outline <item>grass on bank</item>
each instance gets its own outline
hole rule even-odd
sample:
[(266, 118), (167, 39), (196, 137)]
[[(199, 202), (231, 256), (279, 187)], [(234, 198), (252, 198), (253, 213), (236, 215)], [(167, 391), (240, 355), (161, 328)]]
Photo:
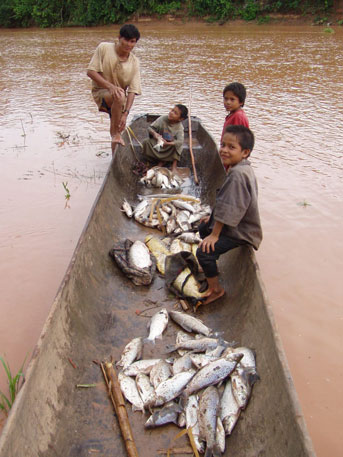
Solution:
[(9, 392), (9, 396), (5, 395), (0, 389), (0, 411), (3, 411), (7, 416), (15, 400), (16, 396), (20, 389), (20, 380), (24, 377), (23, 370), (25, 360), (22, 366), (19, 370), (17, 374), (13, 376), (9, 365), (1, 355), (0, 357), (0, 361), (2, 364), (6, 374), (8, 383)]

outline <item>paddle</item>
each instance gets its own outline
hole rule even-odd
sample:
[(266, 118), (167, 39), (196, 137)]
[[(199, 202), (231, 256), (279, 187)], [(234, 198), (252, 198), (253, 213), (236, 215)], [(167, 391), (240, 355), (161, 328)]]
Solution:
[(192, 135), (191, 116), (191, 89), (190, 87), (189, 100), (188, 117), (189, 137), (189, 148), (191, 157), (192, 165), (194, 176), (194, 180), (197, 185), (199, 184), (199, 183), (196, 170), (194, 158), (192, 147)]

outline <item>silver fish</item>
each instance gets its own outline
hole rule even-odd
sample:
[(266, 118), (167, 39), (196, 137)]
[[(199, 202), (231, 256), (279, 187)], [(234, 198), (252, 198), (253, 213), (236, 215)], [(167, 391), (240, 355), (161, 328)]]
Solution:
[(122, 353), (120, 361), (117, 362), (116, 366), (122, 366), (124, 370), (125, 369), (132, 363), (136, 360), (141, 358), (143, 347), (143, 339), (140, 337), (131, 340), (125, 347)]
[(170, 216), (166, 224), (166, 230), (167, 234), (169, 234), (173, 233), (177, 226), (176, 218), (172, 216)]
[(243, 356), (241, 360), (239, 365), (245, 367), (243, 368), (247, 368), (256, 369), (256, 365), (254, 351), (246, 347), (238, 347), (234, 349), (234, 352), (243, 354)]
[(186, 426), (186, 418), (185, 413), (183, 410), (179, 413), (178, 417), (177, 422), (178, 427), (183, 428)]
[(145, 425), (146, 428), (151, 428), (160, 426), (169, 423), (173, 423), (178, 424), (178, 416), (182, 409), (179, 405), (174, 402), (171, 402), (167, 404), (160, 410), (154, 412), (146, 422)]
[(165, 403), (172, 400), (177, 397), (178, 397), (185, 387), (195, 374), (195, 370), (190, 370), (186, 372), (182, 372), (177, 374), (165, 381), (159, 384), (155, 391), (156, 395), (156, 401), (155, 406), (160, 406)]
[(136, 268), (149, 268), (152, 264), (149, 250), (145, 244), (141, 240), (136, 240), (132, 245), (129, 250), (128, 255), (129, 265)]
[(225, 383), (225, 388), (220, 401), (220, 415), (226, 435), (230, 435), (232, 432), (236, 424), (239, 417), (241, 411), (233, 394), (231, 381), (230, 379)]
[(155, 343), (155, 338), (162, 339), (162, 336), (163, 332), (167, 326), (169, 318), (168, 315), (168, 311), (164, 308), (159, 311), (152, 316), (150, 323), (150, 327), (149, 336), (143, 341), (146, 342), (150, 342)]
[(124, 372), (127, 376), (135, 376), (139, 373), (142, 373), (149, 374), (154, 365), (155, 365), (162, 359), (146, 359), (142, 360), (139, 360), (135, 362), (134, 362), (125, 369)]
[(118, 375), (118, 379), (122, 392), (124, 396), (132, 405), (132, 410), (140, 410), (144, 413), (144, 405), (141, 397), (138, 391), (137, 386), (135, 380), (131, 377), (126, 375), (121, 371)]
[(182, 312), (171, 310), (169, 313), (170, 317), (178, 324), (187, 331), (192, 332), (198, 333), (202, 333), (203, 335), (208, 336), (211, 334), (212, 330), (204, 324), (201, 320)]
[(240, 354), (231, 354), (226, 357), (220, 358), (210, 363), (199, 370), (191, 380), (182, 394), (186, 397), (208, 386), (217, 384), (228, 376), (235, 369), (237, 364), (243, 355)]
[(136, 383), (138, 391), (142, 399), (145, 408), (151, 408), (154, 404), (156, 400), (155, 391), (153, 387), (150, 382), (149, 378), (146, 374), (142, 373), (138, 373), (136, 377)]
[(205, 457), (212, 457), (212, 455), (221, 455), (216, 443), (217, 414), (219, 406), (219, 395), (218, 390), (214, 386), (210, 386), (205, 389), (200, 398), (199, 403), (199, 413), (198, 417), (200, 430), (200, 435), (201, 439), (205, 440), (206, 444)]
[(182, 200), (178, 200), (176, 199), (172, 201), (175, 207), (180, 209), (183, 210), (189, 211), (190, 213), (194, 213), (195, 209), (193, 205), (189, 202)]
[(174, 375), (181, 372), (186, 371), (187, 371), (192, 368), (192, 361), (189, 354), (188, 353), (179, 358), (176, 358), (173, 364), (173, 367), (172, 367)]
[(197, 395), (190, 395), (187, 400), (185, 405), (186, 425), (187, 428), (192, 428), (192, 432), (197, 449), (200, 453), (204, 453), (204, 444), (199, 440), (199, 436), (200, 432), (198, 420), (199, 402)]
[(124, 199), (122, 205), (121, 209), (130, 219), (133, 215), (133, 210), (131, 206), (126, 199)]
[(162, 382), (166, 380), (172, 375), (171, 371), (170, 364), (165, 361), (166, 360), (162, 360), (156, 364), (152, 369), (150, 373), (150, 381), (151, 383), (154, 387), (156, 389), (158, 385)]

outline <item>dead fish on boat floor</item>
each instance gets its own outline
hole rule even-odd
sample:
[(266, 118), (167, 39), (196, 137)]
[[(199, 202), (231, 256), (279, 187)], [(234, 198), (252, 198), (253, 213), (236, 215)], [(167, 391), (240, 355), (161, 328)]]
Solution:
[(139, 181), (139, 183), (144, 185), (149, 188), (150, 187), (160, 188), (165, 189), (175, 189), (180, 187), (183, 181), (181, 177), (167, 168), (163, 167), (154, 167), (147, 170), (145, 175)]
[(155, 344), (155, 338), (162, 339), (162, 334), (166, 327), (167, 327), (169, 318), (167, 310), (164, 308), (155, 313), (151, 320), (149, 324), (149, 336), (143, 341), (146, 342), (150, 342), (154, 344)]
[(136, 285), (149, 285), (152, 281), (156, 268), (156, 262), (154, 258), (150, 256), (150, 253), (145, 244), (138, 240), (133, 243), (131, 240), (127, 239), (116, 243), (110, 251), (109, 254), (114, 260), (118, 266), (124, 273)]

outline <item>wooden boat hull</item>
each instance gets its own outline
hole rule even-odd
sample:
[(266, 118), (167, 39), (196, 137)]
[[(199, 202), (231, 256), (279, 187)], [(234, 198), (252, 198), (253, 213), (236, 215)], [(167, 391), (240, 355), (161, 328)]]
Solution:
[[(119, 210), (124, 197), (133, 203), (139, 188), (131, 169), (135, 156), (125, 135), (127, 147), (118, 149), (86, 224), (59, 290), (27, 371), (26, 381), (16, 400), (0, 439), (0, 457), (107, 456), (124, 456), (126, 453), (113, 410), (108, 398), (100, 369), (92, 360), (118, 359), (125, 344), (133, 337), (146, 335), (147, 319), (138, 316), (135, 311), (145, 309), (144, 300), (156, 300), (168, 308), (177, 302), (165, 292), (163, 279), (157, 276), (151, 286), (136, 286), (124, 276), (107, 254), (116, 239), (143, 239), (148, 230), (128, 218)], [(242, 414), (232, 435), (227, 440), (227, 449), (224, 455), (228, 457), (294, 457), (315, 456), (313, 450), (262, 282), (254, 254), (251, 249), (245, 247), (234, 250), (222, 257), (220, 262), (221, 280), (226, 283), (227, 295), (217, 303), (200, 309), (199, 316), (209, 326), (224, 333), (225, 339), (253, 348), (257, 356), (257, 366), (261, 379), (255, 384), (249, 406)], [(208, 203), (213, 202), (216, 189), (225, 177), (213, 140), (197, 119), (193, 119), (193, 148), (196, 160), (200, 186), (192, 186), (192, 192)], [(172, 425), (148, 431), (144, 429), (142, 413), (132, 412), (128, 405), (129, 416), (139, 455), (143, 457), (156, 456), (159, 449), (166, 449), (170, 446), (184, 446), (187, 440), (171, 441), (179, 430)], [(147, 116), (142, 116), (135, 120), (132, 127), (138, 138), (146, 137)], [(169, 329), (163, 339), (163, 344), (173, 341), (176, 333)], [(182, 165), (191, 167), (186, 147)], [(95, 388), (76, 388), (78, 384), (96, 384)]]

